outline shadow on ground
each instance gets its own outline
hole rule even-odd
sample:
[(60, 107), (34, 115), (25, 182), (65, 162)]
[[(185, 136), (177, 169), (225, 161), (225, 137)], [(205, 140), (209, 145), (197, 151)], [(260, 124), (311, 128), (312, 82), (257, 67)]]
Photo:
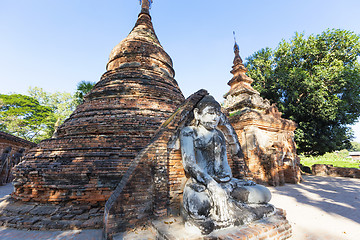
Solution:
[(360, 224), (360, 179), (314, 176), (304, 176), (304, 182), (296, 185), (287, 185), (283, 187), (274, 187), (274, 193), (292, 197), (296, 199), (297, 202), (316, 207), (330, 214), (336, 214), (354, 221)]

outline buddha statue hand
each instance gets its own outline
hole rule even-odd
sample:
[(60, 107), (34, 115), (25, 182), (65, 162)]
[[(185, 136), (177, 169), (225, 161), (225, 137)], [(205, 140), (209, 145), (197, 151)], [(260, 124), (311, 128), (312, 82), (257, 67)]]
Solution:
[(233, 220), (233, 212), (230, 205), (230, 202), (228, 201), (229, 197), (228, 193), (214, 180), (212, 180), (207, 186), (208, 190), (211, 192), (211, 196), (213, 203), (211, 213), (214, 219), (219, 222), (226, 222), (231, 221), (232, 218)]

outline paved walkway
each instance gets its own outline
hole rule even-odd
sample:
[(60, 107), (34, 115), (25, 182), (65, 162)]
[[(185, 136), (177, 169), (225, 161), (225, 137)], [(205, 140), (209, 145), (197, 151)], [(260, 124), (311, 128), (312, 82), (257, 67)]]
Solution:
[[(360, 179), (326, 177), (312, 176), (304, 176), (305, 182), (295, 185), (289, 184), (279, 187), (269, 187), (273, 195), (271, 203), (278, 207), (286, 210), (288, 219), (293, 227), (293, 240), (360, 240)], [(0, 240), (101, 240), (101, 230), (47, 231), (29, 231), (10, 229), (0, 227)], [(0, 186), (0, 200), (12, 191), (12, 185)]]

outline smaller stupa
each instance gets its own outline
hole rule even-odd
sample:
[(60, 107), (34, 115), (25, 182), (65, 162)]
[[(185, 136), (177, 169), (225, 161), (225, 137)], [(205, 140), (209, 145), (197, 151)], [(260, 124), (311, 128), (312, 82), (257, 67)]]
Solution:
[(224, 96), (224, 107), (230, 114), (230, 121), (237, 133), (242, 148), (244, 153), (244, 157), (248, 167), (250, 176), (258, 183), (267, 183), (274, 186), (286, 183), (297, 183), (301, 180), (299, 165), (299, 158), (296, 153), (296, 146), (294, 140), (294, 131), (296, 128), (296, 123), (290, 120), (281, 118), (282, 113), (278, 111), (277, 105), (271, 105), (268, 99), (261, 98), (260, 93), (251, 86), (254, 80), (246, 75), (247, 69), (244, 65), (239, 53), (239, 47), (235, 40), (234, 50), (235, 56), (231, 73), (235, 76), (227, 83), (231, 88)]

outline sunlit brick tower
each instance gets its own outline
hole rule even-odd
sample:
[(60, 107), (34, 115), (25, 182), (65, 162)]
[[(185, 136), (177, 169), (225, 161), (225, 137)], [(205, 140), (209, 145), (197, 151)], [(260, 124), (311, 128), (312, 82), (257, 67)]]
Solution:
[[(14, 168), (15, 182), (15, 191), (12, 195), (11, 204), (26, 204), (32, 212), (28, 211), (18, 216), (20, 220), (39, 214), (35, 209), (43, 204), (48, 207), (48, 211), (41, 215), (44, 220), (51, 220), (53, 215), (58, 215), (55, 222), (59, 225), (47, 224), (42, 220), (36, 221), (32, 224), (33, 228), (73, 228), (100, 227), (102, 223), (102, 216), (103, 206), (138, 152), (148, 144), (154, 133), (184, 99), (183, 95), (174, 78), (174, 72), (171, 59), (161, 45), (155, 33), (149, 13), (150, 0), (144, 0), (135, 26), (127, 37), (118, 44), (111, 52), (107, 66), (107, 70), (93, 89), (85, 98), (84, 103), (78, 106), (74, 112), (58, 129), (54, 137), (43, 141), (26, 155), (23, 162)], [(74, 220), (69, 214), (75, 210), (84, 217), (75, 224), (67, 220)], [(93, 215), (98, 217), (96, 224), (90, 224)], [(62, 215), (68, 211), (68, 216)], [(88, 212), (97, 213), (92, 215)]]
[(230, 121), (236, 131), (244, 153), (244, 159), (254, 180), (260, 183), (268, 183), (272, 185), (283, 185), (285, 182), (290, 183), (298, 183), (301, 179), (299, 167), (299, 159), (296, 153), (296, 148), (294, 140), (294, 131), (296, 128), (296, 123), (290, 120), (281, 118), (281, 114), (275, 105), (270, 105), (269, 101), (261, 97), (259, 92), (250, 85), (255, 81), (246, 75), (247, 69), (244, 65), (239, 54), (239, 47), (235, 41), (234, 51), (235, 56), (231, 73), (235, 76), (227, 83), (230, 87), (229, 92), (224, 95), (225, 100), (224, 107), (230, 114)]

